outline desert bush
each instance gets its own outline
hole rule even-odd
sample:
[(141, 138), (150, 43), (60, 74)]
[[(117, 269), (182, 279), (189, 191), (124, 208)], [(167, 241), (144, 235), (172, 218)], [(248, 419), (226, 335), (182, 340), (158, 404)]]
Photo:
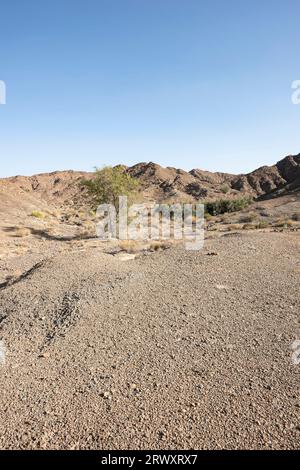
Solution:
[(101, 169), (96, 168), (96, 175), (94, 179), (90, 180), (84, 180), (80, 183), (87, 188), (88, 194), (92, 201), (94, 208), (101, 204), (107, 203), (112, 204), (117, 208), (119, 203), (119, 196), (127, 196), (132, 202), (139, 186), (139, 182), (129, 174), (124, 172), (124, 168), (120, 166), (112, 167), (107, 166)]
[(251, 212), (247, 214), (243, 214), (245, 215), (241, 216), (240, 221), (242, 223), (250, 223), (257, 219), (257, 214), (255, 212)]
[(46, 216), (47, 215), (52, 216), (54, 218), (59, 218), (61, 216), (60, 211), (55, 209), (55, 210), (48, 209), (44, 211), (44, 215)]
[(244, 224), (242, 228), (244, 229), (242, 230), (252, 230), (256, 229), (256, 225), (249, 223), (245, 223), (247, 224)]
[(55, 210), (51, 211), (51, 213), (52, 217), (56, 218), (60, 218), (61, 216), (61, 214), (59, 210)]
[(262, 220), (258, 221), (257, 225), (256, 225), (258, 229), (261, 229), (266, 228), (270, 225), (269, 224), (266, 220)]
[(140, 252), (143, 248), (143, 246), (140, 241), (136, 240), (121, 240), (123, 241), (119, 241), (119, 248), (123, 251), (127, 252), (128, 253), (136, 253)]
[(121, 250), (131, 254), (138, 253), (146, 250), (157, 251), (164, 250), (170, 247), (171, 245), (170, 241), (162, 240), (153, 241), (149, 243), (145, 243), (145, 241), (133, 240), (121, 240), (123, 241), (119, 241), (118, 245)]
[(83, 240), (91, 238), (94, 238), (94, 236), (91, 232), (90, 230), (84, 230), (80, 232), (79, 237), (82, 241)]
[(235, 231), (241, 229), (241, 226), (237, 224), (231, 224), (227, 226), (227, 230), (230, 231)]
[(44, 219), (46, 216), (46, 214), (44, 212), (35, 210), (30, 214), (33, 217), (40, 219)]
[(209, 202), (205, 203), (205, 212), (206, 212), (212, 215), (217, 215), (226, 213), (239, 211), (244, 209), (252, 202), (252, 198), (247, 197), (236, 199), (222, 199)]
[(210, 213), (206, 212), (205, 212), (204, 216), (205, 220), (209, 221), (210, 220), (212, 219), (212, 215)]
[(16, 227), (13, 232), (13, 236), (15, 237), (19, 237), (20, 238), (29, 236), (31, 233), (30, 229), (23, 227)]
[(287, 228), (293, 226), (293, 221), (289, 219), (277, 219), (273, 225), (276, 227), (285, 228)]
[(293, 220), (287, 219), (285, 223), (285, 224), (287, 227), (291, 227), (295, 224), (293, 224)]
[(220, 187), (220, 191), (224, 194), (227, 194), (230, 190), (230, 188), (228, 184), (224, 184)]
[(77, 223), (81, 228), (80, 234), (79, 235), (81, 239), (95, 238), (96, 237), (95, 224), (91, 221), (87, 221), (83, 222), (80, 222), (80, 224)]
[(151, 243), (150, 244), (150, 250), (158, 251), (160, 250), (164, 250), (171, 247), (170, 242), (164, 241), (155, 241)]

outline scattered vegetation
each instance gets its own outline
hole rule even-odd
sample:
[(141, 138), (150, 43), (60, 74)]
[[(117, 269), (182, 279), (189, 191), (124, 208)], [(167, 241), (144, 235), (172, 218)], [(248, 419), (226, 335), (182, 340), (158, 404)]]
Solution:
[(252, 198), (248, 197), (242, 197), (244, 198), (232, 199), (222, 199), (209, 202), (205, 203), (205, 212), (213, 216), (230, 212), (234, 212), (242, 210), (246, 208), (252, 202)]

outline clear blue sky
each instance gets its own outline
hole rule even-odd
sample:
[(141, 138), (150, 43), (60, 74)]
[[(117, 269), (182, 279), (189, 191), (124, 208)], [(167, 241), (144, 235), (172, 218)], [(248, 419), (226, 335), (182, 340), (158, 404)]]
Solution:
[(141, 161), (154, 161), (163, 165), (235, 172), (249, 171), (263, 164), (271, 164), (287, 154), (300, 152), (300, 107), (291, 104), (291, 82), (300, 78), (299, 46), (300, 42), (300, 0), (38, 0), (2, 0), (0, 4), (1, 23), (0, 32), (0, 78), (7, 84), (7, 104), (0, 107), (0, 176), (67, 169), (91, 170), (95, 165), (123, 163), (129, 165)]

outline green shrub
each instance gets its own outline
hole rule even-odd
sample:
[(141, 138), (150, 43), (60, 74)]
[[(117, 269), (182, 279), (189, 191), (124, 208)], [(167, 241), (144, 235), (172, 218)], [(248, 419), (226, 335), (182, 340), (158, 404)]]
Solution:
[(209, 202), (205, 203), (205, 211), (211, 215), (217, 215), (226, 213), (239, 211), (245, 209), (252, 202), (252, 198), (246, 197), (236, 199), (222, 199)]
[(44, 219), (46, 216), (47, 215), (43, 212), (35, 210), (36, 211), (33, 211), (30, 215), (33, 217), (40, 219)]
[(260, 220), (257, 224), (257, 228), (259, 229), (263, 229), (268, 227), (269, 225), (267, 221), (265, 220)]
[(220, 191), (224, 194), (227, 194), (230, 190), (230, 188), (228, 184), (224, 184), (220, 187)]

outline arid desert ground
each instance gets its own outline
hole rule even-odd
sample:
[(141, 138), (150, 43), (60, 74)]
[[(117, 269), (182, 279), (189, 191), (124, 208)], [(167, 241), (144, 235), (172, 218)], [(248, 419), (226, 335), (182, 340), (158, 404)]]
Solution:
[[(292, 359), (292, 344), (300, 338), (299, 295), (300, 260), (300, 224), (295, 214), (300, 213), (300, 200), (297, 192), (253, 203), (247, 210), (206, 220), (204, 248), (199, 251), (187, 251), (181, 243), (164, 243), (139, 249), (129, 244), (119, 247), (115, 243), (99, 241), (93, 233), (93, 223), (85, 213), (71, 209), (54, 208), (53, 202), (40, 199), (23, 189), (11, 189), (10, 182), (2, 181), (0, 256), (0, 339), (5, 348), (5, 358), (0, 365), (0, 449), (297, 449), (300, 442), (300, 367)], [(18, 193), (18, 205), (14, 201)]]

